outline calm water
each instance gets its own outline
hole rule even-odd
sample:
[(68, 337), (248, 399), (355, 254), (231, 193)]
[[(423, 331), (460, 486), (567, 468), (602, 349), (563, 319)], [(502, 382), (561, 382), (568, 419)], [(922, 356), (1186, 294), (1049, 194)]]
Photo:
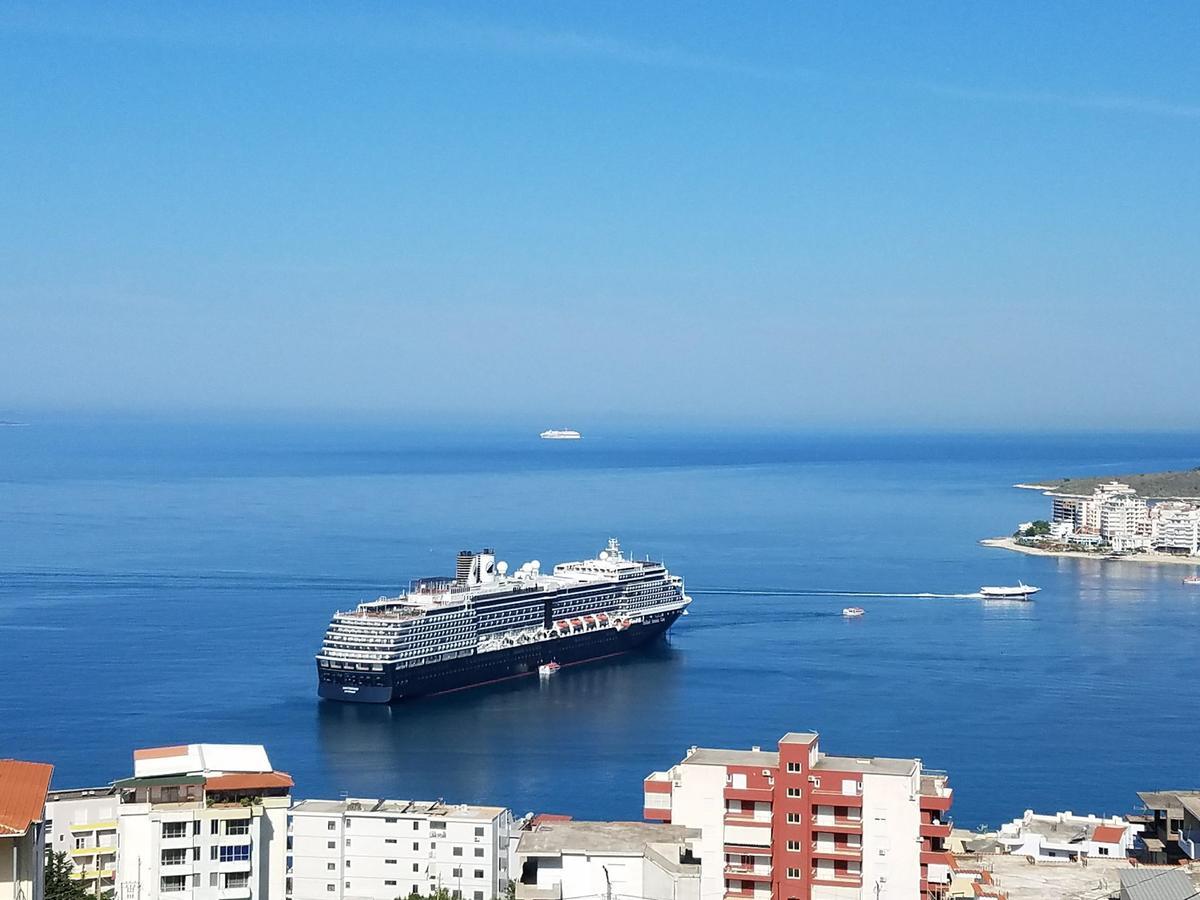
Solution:
[[(982, 548), (975, 541), (1047, 512), (1040, 495), (1009, 488), (1014, 481), (1062, 473), (1099, 474), (1196, 465), (1196, 436), (1005, 437), (685, 436), (642, 438), (596, 434), (577, 444), (540, 442), (524, 434), (457, 435), (370, 428), (56, 424), (0, 429), (0, 755), (53, 760), (59, 788), (104, 782), (128, 773), (132, 747), (191, 741), (261, 742), (297, 780), (299, 796), (441, 797), (606, 818), (639, 818), (643, 775), (676, 762), (689, 745), (767, 746), (786, 730), (818, 729), (831, 753), (917, 756), (951, 773), (959, 824), (998, 823), (1030, 807), (1108, 812), (1131, 808), (1138, 789), (1194, 784), (1200, 680), (1184, 677), (1200, 631), (1200, 593), (1180, 586), (1187, 568), (1033, 558)], [(697, 601), (665, 645), (633, 658), (566, 670), (547, 685), (528, 680), (390, 708), (333, 705), (315, 700), (312, 658), (332, 610), (394, 589), (410, 577), (450, 572), (458, 548), (493, 544), (510, 563), (578, 558), (600, 549), (610, 534), (684, 575)], [(769, 595), (770, 590), (959, 593), (1020, 578), (1044, 589), (1033, 604), (995, 605), (976, 601)], [(838, 612), (853, 601), (869, 610), (862, 620), (844, 621)]]

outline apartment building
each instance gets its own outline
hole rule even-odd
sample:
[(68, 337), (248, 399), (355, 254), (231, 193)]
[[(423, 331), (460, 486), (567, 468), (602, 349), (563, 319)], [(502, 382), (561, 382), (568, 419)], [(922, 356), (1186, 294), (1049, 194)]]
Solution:
[(296, 900), (391, 900), (415, 893), (429, 894), (443, 887), (460, 900), (494, 900), (508, 890), (513, 819), (510, 810), (489, 806), (449, 805), (441, 802), (369, 799), (303, 800), (291, 808), (288, 896)]
[(116, 870), (119, 798), (115, 786), (52, 791), (46, 797), (46, 853), (65, 852), (72, 865), (72, 878), (80, 882), (90, 896), (99, 896), (116, 888)]
[(113, 783), (117, 793), (117, 900), (151, 900), (186, 897), (195, 900), (276, 900), (285, 894), (287, 812), (293, 780), (286, 773), (274, 771), (264, 748), (258, 745), (195, 744), (135, 750), (133, 776)]
[(773, 751), (692, 748), (684, 759), (669, 770), (653, 773), (644, 780), (644, 817), (700, 830), (697, 848), (701, 864), (700, 900), (907, 900), (945, 896), (954, 863), (945, 846), (952, 826), (944, 819), (953, 799), (946, 774), (923, 769), (920, 759), (830, 756), (820, 750), (816, 732), (786, 734)]
[(0, 759), (0, 900), (42, 900), (42, 878), (45, 859), (45, 820), (46, 794), (54, 768), (46, 763), (28, 762), (18, 759)]
[(1165, 552), (1194, 555), (1200, 555), (1200, 509), (1192, 504), (1179, 501), (1167, 501), (1155, 505), (1152, 514), (1152, 546), (1157, 550)]

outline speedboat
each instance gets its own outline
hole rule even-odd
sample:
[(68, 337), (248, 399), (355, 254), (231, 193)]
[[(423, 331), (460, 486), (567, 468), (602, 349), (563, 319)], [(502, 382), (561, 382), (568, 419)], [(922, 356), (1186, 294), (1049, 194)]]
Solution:
[(983, 599), (998, 600), (1015, 600), (1026, 601), (1041, 589), (1037, 587), (1024, 585), (1023, 582), (1018, 582), (1018, 586), (984, 586), (980, 588), (980, 593)]
[(555, 660), (538, 667), (538, 674), (542, 677), (548, 677), (558, 672), (561, 667)]
[(1182, 583), (1185, 585), (1195, 586), (1200, 585), (1200, 575), (1191, 575), (1183, 578)]
[(847, 607), (842, 610), (843, 617), (851, 618), (864, 616), (865, 610), (860, 607)]

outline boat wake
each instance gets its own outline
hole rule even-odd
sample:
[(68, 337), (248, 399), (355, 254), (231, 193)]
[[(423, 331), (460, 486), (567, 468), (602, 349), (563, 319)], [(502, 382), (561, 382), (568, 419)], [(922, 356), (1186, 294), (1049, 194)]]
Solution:
[(979, 592), (969, 593), (940, 593), (922, 592), (918, 593), (842, 591), (828, 590), (793, 590), (771, 589), (754, 590), (740, 589), (691, 589), (687, 592), (692, 595), (732, 596), (815, 597), (848, 598), (917, 599), (982, 599), (983, 595)]

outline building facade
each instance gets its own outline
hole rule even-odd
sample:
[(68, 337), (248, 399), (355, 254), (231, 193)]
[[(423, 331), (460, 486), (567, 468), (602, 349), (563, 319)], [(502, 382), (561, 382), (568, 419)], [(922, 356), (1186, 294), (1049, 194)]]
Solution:
[(460, 900), (494, 900), (508, 890), (510, 865), (510, 841), (514, 828), (511, 812), (501, 807), (457, 805), (433, 802), (350, 799), (340, 801), (304, 800), (291, 809), (288, 896), (296, 900), (389, 900), (417, 893), (427, 895), (443, 887)]
[(117, 797), (117, 900), (152, 900), (187, 897), (191, 900), (272, 900), (285, 894), (287, 812), (293, 780), (285, 773), (274, 771), (263, 747), (254, 745), (196, 744), (138, 750), (134, 752), (134, 776), (115, 782)]
[(42, 900), (45, 850), (44, 806), (53, 768), (48, 764), (10, 759), (0, 759), (0, 900)]
[(1200, 555), (1200, 505), (1180, 500), (1149, 501), (1138, 497), (1130, 486), (1115, 481), (1100, 485), (1089, 495), (1048, 492), (1052, 503), (1050, 536), (1055, 540), (1086, 545), (1107, 545), (1115, 551), (1126, 552), (1150, 549), (1183, 555)]
[(1034, 861), (1078, 861), (1089, 858), (1124, 859), (1133, 848), (1141, 827), (1118, 817), (1104, 819), (1093, 815), (1079, 816), (1068, 811), (1051, 814), (1039, 814), (1027, 809), (1022, 817), (1002, 826), (997, 835), (997, 840), (1007, 853), (1026, 857)]
[(46, 801), (46, 854), (64, 852), (72, 865), (72, 878), (80, 882), (89, 895), (96, 896), (115, 889), (118, 845), (118, 812), (119, 798), (113, 786), (72, 790), (50, 791)]
[(702, 868), (700, 900), (896, 900), (945, 896), (954, 862), (945, 845), (952, 826), (944, 819), (953, 799), (945, 774), (923, 770), (920, 760), (829, 756), (819, 749), (817, 733), (791, 733), (780, 739), (777, 751), (693, 749), (672, 769), (653, 773), (644, 781), (644, 817), (700, 830), (697, 847)]

